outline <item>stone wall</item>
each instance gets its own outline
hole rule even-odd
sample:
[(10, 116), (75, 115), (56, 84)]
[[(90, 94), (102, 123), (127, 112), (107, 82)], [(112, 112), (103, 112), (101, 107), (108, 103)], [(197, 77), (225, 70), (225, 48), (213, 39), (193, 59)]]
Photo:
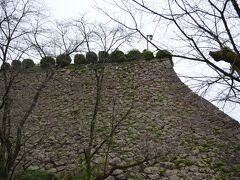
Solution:
[[(97, 120), (95, 147), (109, 134), (112, 122), (116, 124), (132, 106), (130, 113), (118, 128), (110, 149), (110, 164), (122, 164), (134, 162), (148, 155), (157, 158), (155, 160), (130, 169), (116, 171), (111, 178), (120, 179), (201, 179), (234, 178), (240, 178), (240, 128), (239, 123), (231, 118), (207, 101), (195, 94), (185, 85), (179, 79), (168, 61), (153, 60), (116, 64), (107, 64), (105, 68), (101, 102)], [(23, 160), (26, 167), (31, 164), (30, 168), (46, 170), (59, 173), (75, 169), (80, 162), (88, 141), (89, 131), (89, 123), (92, 117), (96, 92), (96, 80), (91, 65), (81, 66), (83, 67), (58, 70), (53, 79), (44, 90), (33, 113), (29, 119), (26, 127), (25, 138), (31, 137), (26, 146), (27, 157)], [(12, 118), (17, 122), (31, 102), (32, 95), (44, 76), (42, 72), (26, 72), (21, 74), (14, 88), (14, 111)], [(101, 169), (106, 146), (102, 147), (101, 153), (94, 158), (97, 167)]]

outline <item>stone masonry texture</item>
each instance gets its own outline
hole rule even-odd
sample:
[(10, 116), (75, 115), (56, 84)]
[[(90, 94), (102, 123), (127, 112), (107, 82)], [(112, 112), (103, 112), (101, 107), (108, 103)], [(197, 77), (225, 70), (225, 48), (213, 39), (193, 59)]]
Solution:
[[(154, 59), (150, 61), (139, 61), (116, 64), (106, 64), (104, 72), (101, 101), (97, 117), (96, 131), (94, 141), (94, 149), (107, 137), (111, 130), (112, 125), (118, 123), (130, 109), (128, 116), (120, 123), (113, 137), (109, 151), (109, 166), (117, 165), (135, 162), (147, 156), (154, 159), (135, 167), (122, 170), (117, 170), (107, 179), (150, 179), (154, 180), (161, 179), (187, 179), (191, 180), (210, 179), (240, 179), (240, 127), (239, 123), (222, 112), (209, 102), (194, 93), (184, 84), (180, 80), (167, 60), (163, 61)], [(96, 92), (96, 79), (92, 65), (83, 65), (78, 67), (57, 70), (52, 80), (47, 84), (42, 93), (36, 107), (27, 122), (24, 131), (24, 139), (29, 139), (20, 154), (27, 153), (19, 167), (20, 168), (38, 169), (56, 173), (62, 173), (73, 170), (81, 166), (84, 149), (88, 146), (90, 123), (94, 108)], [(12, 89), (13, 105), (11, 116), (12, 120), (17, 123), (29, 106), (34, 93), (44, 77), (44, 73), (39, 71), (28, 71), (20, 74)], [(107, 146), (105, 144), (94, 158), (94, 163), (97, 168), (102, 169)]]

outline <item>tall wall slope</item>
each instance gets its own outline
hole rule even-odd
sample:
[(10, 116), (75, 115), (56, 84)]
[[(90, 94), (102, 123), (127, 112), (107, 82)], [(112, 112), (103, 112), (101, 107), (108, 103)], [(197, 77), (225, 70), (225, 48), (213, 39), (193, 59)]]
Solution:
[[(116, 171), (112, 178), (119, 179), (177, 179), (181, 178), (188, 179), (195, 179), (240, 178), (240, 124), (223, 113), (210, 103), (195, 94), (185, 85), (179, 79), (168, 61), (152, 60), (118, 64), (106, 64), (102, 89), (102, 96), (97, 119), (96, 134), (94, 143), (95, 147), (109, 134), (112, 124), (119, 122), (131, 107), (131, 110), (127, 117), (120, 124), (113, 139), (110, 150), (110, 162), (121, 164), (133, 162), (145, 156), (157, 157), (156, 161), (152, 161), (130, 169)], [(32, 137), (26, 145), (28, 156), (24, 159), (25, 165), (30, 164), (32, 169), (44, 169), (54, 173), (73, 169), (79, 163), (87, 144), (89, 135), (89, 124), (92, 118), (94, 108), (96, 91), (96, 78), (91, 66), (83, 66), (76, 69), (66, 69), (58, 70), (53, 79), (44, 90), (33, 113), (28, 121), (25, 134)], [(23, 110), (27, 108), (35, 88), (41, 81), (43, 73), (27, 72), (20, 75), (18, 82), (14, 87), (14, 108), (13, 119), (18, 120), (23, 114)], [(94, 162), (100, 167), (103, 160), (103, 154), (107, 147), (103, 146), (101, 153), (94, 158)]]

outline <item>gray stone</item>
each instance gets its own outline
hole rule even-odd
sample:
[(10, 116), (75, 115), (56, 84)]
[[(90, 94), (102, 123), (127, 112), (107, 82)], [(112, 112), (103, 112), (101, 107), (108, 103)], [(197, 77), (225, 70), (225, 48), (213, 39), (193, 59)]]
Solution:
[(96, 164), (100, 164), (100, 163), (104, 162), (105, 159), (102, 157), (96, 157), (98, 158), (94, 159), (94, 161)]
[(122, 174), (123, 172), (123, 170), (117, 169), (113, 171), (112, 175), (116, 176)]
[(104, 179), (106, 180), (115, 180), (114, 176), (110, 176), (106, 178)]
[(121, 159), (117, 157), (114, 158), (109, 161), (110, 166), (111, 165), (117, 165), (121, 164)]
[(50, 136), (49, 135), (48, 140), (53, 141), (55, 141), (55, 137), (54, 136)]
[(169, 177), (172, 176), (172, 177), (177, 175), (178, 174), (178, 170), (166, 170), (165, 175), (165, 176)]
[(189, 171), (194, 172), (198, 172), (198, 167), (194, 165), (189, 167)]
[(158, 180), (159, 179), (159, 175), (157, 174), (149, 174), (148, 176), (150, 180)]
[[(151, 161), (129, 169), (125, 171), (115, 170), (115, 176), (110, 176), (107, 180), (122, 179), (129, 177), (136, 179), (161, 179), (160, 175), (174, 179), (184, 177), (189, 179), (215, 179), (219, 174), (210, 169), (209, 163), (216, 163), (223, 155), (237, 163), (239, 162), (238, 153), (232, 152), (232, 157), (224, 149), (218, 154), (218, 148), (208, 148), (206, 152), (201, 151), (200, 146), (206, 143), (231, 145), (238, 142), (240, 128), (238, 124), (230, 123), (231, 119), (226, 118), (216, 109), (217, 117), (212, 110), (213, 106), (200, 99), (181, 83), (173, 70), (164, 68), (167, 64), (156, 61), (139, 61), (119, 65), (118, 74), (113, 71), (117, 65), (107, 64), (104, 81), (102, 104), (100, 108), (97, 124), (105, 132), (97, 132), (92, 151), (101, 143), (111, 128), (111, 122), (113, 110), (112, 97), (116, 97), (116, 121), (120, 120), (134, 100), (134, 107), (126, 120), (121, 123), (115, 134), (110, 150), (108, 170), (115, 165), (129, 164), (143, 158), (147, 154), (151, 157), (157, 155), (156, 165)], [(26, 133), (30, 136), (35, 133), (39, 134), (35, 136), (26, 145), (26, 152), (33, 151), (24, 161), (33, 163), (30, 169), (37, 170), (43, 167), (52, 172), (74, 169), (79, 163), (79, 157), (88, 146), (89, 139), (89, 127), (96, 90), (94, 73), (84, 65), (84, 69), (77, 70), (77, 77), (73, 71), (65, 73), (66, 69), (58, 70), (56, 76), (57, 81), (51, 81), (39, 100), (38, 106), (31, 115), (33, 120), (26, 124)], [(101, 169), (103, 161), (99, 157), (105, 157), (106, 148), (105, 143), (93, 159), (95, 164)], [(197, 167), (188, 165), (184, 162), (180, 164), (171, 158), (190, 160), (197, 163)], [(79, 117), (72, 113), (72, 108), (79, 106)], [(43, 135), (44, 142), (35, 148), (36, 144)], [(20, 117), (22, 112), (21, 105), (18, 105)], [(214, 134), (215, 130), (220, 130), (221, 134)], [(40, 78), (30, 78), (37, 82)], [(32, 81), (28, 86), (35, 86)], [(27, 97), (26, 102), (32, 99)], [(171, 162), (157, 162), (160, 161), (173, 161)], [(226, 169), (230, 166), (226, 163)], [(44, 128), (46, 133), (42, 132)]]
[(65, 170), (65, 166), (59, 166), (56, 168), (58, 173), (59, 172), (60, 172)]
[(49, 163), (45, 165), (45, 167), (47, 170), (53, 167), (53, 166), (54, 165)]
[(127, 179), (124, 174), (120, 174), (116, 176), (116, 179), (119, 180), (126, 180)]
[(65, 162), (60, 160), (61, 161), (57, 161), (54, 163), (58, 166), (66, 165), (65, 164)]
[(32, 170), (39, 170), (40, 169), (39, 166), (31, 166), (27, 169)]
[(145, 173), (148, 174), (157, 174), (159, 170), (159, 168), (157, 167), (146, 167), (144, 170)]
[(192, 151), (194, 155), (200, 154), (199, 153), (199, 149), (198, 148)]
[(175, 174), (168, 177), (170, 180), (179, 180), (180, 178)]
[(160, 166), (167, 169), (174, 169), (175, 168), (175, 164), (170, 162), (160, 162)]
[(47, 171), (50, 173), (56, 173), (57, 171), (57, 169), (56, 168), (52, 168)]

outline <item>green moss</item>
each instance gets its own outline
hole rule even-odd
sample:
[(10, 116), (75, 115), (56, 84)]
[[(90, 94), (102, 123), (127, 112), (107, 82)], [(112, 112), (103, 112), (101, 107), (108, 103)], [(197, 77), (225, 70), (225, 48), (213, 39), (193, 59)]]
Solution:
[(68, 97), (64, 96), (63, 99), (64, 102), (68, 102), (69, 101)]
[(191, 143), (194, 145), (199, 145), (199, 142), (197, 138), (196, 139), (196, 135), (195, 137), (193, 134)]
[(232, 149), (235, 151), (240, 151), (240, 144), (236, 144), (232, 146)]
[(227, 173), (229, 171), (226, 167), (224, 162), (220, 161), (219, 162), (212, 164), (211, 169), (216, 170), (214, 171), (219, 171), (225, 173)]
[(162, 101), (167, 100), (167, 97), (163, 95), (158, 93), (157, 96), (158, 103), (159, 102), (164, 102)]
[(80, 163), (84, 162), (85, 161), (85, 157), (84, 154), (79, 154), (78, 158)]
[(203, 143), (202, 146), (202, 147), (207, 148), (211, 148), (212, 146), (212, 145), (207, 143)]
[(159, 114), (159, 118), (162, 119), (164, 119), (166, 116), (164, 112), (160, 112)]
[(227, 145), (225, 144), (217, 144), (217, 146), (219, 149), (223, 149), (227, 147)]
[(190, 166), (194, 164), (195, 163), (191, 160), (185, 159), (177, 159), (173, 161), (177, 167), (178, 166), (181, 164), (185, 164), (183, 165)]
[(164, 176), (164, 175), (166, 171), (166, 169), (161, 167), (159, 170), (159, 174), (160, 176)]
[(221, 132), (221, 129), (217, 128), (213, 128), (213, 131), (214, 135), (218, 135), (221, 134), (222, 130)]
[(91, 85), (91, 82), (90, 81), (87, 81), (83, 82), (83, 85), (86, 86), (86, 87)]
[(224, 162), (220, 161), (221, 162), (218, 162), (215, 164), (214, 165), (215, 168), (218, 168), (224, 166)]
[(201, 147), (199, 149), (200, 154), (201, 153), (205, 153), (209, 152), (209, 149), (208, 149)]
[(185, 140), (181, 140), (180, 145), (187, 146), (189, 143), (189, 141)]
[(155, 137), (157, 138), (160, 138), (162, 135), (162, 133), (158, 131), (155, 133)]
[(111, 141), (111, 146), (115, 147), (119, 146), (117, 144), (116, 138), (114, 136)]
[(235, 172), (239, 172), (240, 174), (240, 164), (236, 164), (238, 165), (234, 165), (233, 169)]
[(80, 113), (80, 107), (79, 106), (75, 106), (75, 108), (74, 106), (72, 110), (71, 108), (71, 113), (78, 114)]
[(211, 164), (213, 160), (212, 158), (206, 158), (203, 160), (206, 164), (211, 165)]
[(25, 171), (23, 175), (20, 176), (19, 180), (59, 180), (59, 178), (55, 175), (51, 173), (48, 173), (44, 171), (36, 170), (29, 170)]
[(79, 178), (74, 172), (66, 172), (65, 174), (61, 176), (61, 179), (68, 180), (80, 180), (80, 176)]
[(190, 106), (186, 108), (186, 111), (189, 113), (193, 112), (193, 110), (191, 106)]
[(173, 162), (177, 159), (179, 158), (175, 155), (169, 155), (167, 159), (167, 161), (172, 162)]
[(105, 131), (105, 128), (101, 127), (97, 127), (99, 128), (96, 128), (96, 132), (100, 133)]
[(224, 144), (219, 144), (211, 143), (206, 139), (203, 137), (204, 138), (199, 138), (194, 135), (191, 135), (193, 136), (189, 139), (185, 139), (181, 141), (181, 145), (185, 145), (184, 146), (191, 149), (192, 150), (196, 149), (196, 148), (198, 149), (200, 153), (212, 152), (217, 154), (218, 153), (226, 147)]
[(65, 68), (70, 70), (75, 71), (78, 67), (73, 64), (70, 64), (65, 67)]

